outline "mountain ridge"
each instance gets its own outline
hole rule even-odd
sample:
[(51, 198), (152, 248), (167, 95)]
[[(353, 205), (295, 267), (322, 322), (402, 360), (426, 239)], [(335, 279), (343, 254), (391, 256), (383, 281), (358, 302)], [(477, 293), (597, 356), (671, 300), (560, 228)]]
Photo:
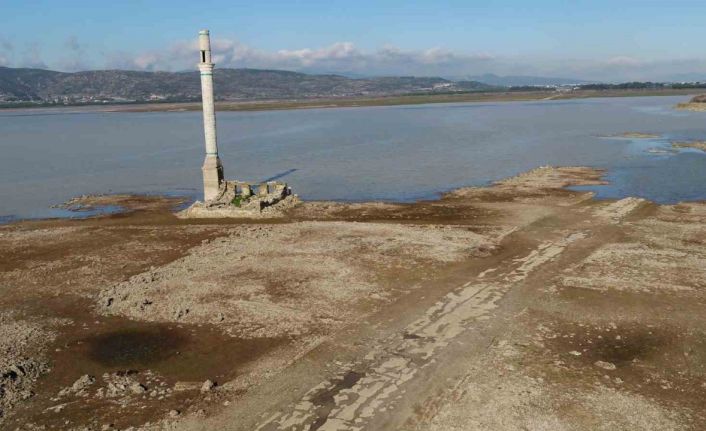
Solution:
[[(200, 80), (198, 71), (170, 72), (111, 70), (64, 72), (40, 69), (0, 67), (0, 102), (71, 103), (139, 102), (158, 101), (190, 101), (200, 99)], [(263, 69), (236, 69), (222, 68), (214, 76), (217, 100), (252, 100), (395, 95), (421, 93), (478, 91), (491, 90), (493, 86), (474, 81), (453, 81), (439, 77), (422, 77), (406, 76), (363, 78), (351, 78), (334, 74), (312, 74), (290, 71)]]

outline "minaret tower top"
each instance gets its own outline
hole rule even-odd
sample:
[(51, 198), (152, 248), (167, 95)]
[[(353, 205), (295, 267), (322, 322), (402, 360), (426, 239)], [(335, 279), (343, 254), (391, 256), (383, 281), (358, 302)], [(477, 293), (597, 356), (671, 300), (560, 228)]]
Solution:
[(212, 64), (211, 52), (210, 39), (210, 34), (208, 30), (201, 30), (199, 33), (199, 46), (201, 58), (200, 59), (201, 63)]

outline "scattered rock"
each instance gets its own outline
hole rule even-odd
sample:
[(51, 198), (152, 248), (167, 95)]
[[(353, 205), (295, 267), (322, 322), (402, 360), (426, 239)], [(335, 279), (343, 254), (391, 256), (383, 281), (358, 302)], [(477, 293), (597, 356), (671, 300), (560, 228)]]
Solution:
[(132, 393), (135, 394), (141, 394), (146, 392), (147, 388), (142, 384), (136, 382), (136, 383), (131, 384), (129, 388)]
[(47, 408), (46, 411), (50, 411), (54, 413), (58, 413), (62, 411), (67, 405), (69, 403), (65, 403), (61, 404)]
[(33, 389), (36, 381), (39, 376), (49, 371), (49, 364), (43, 359), (45, 349), (44, 345), (54, 339), (55, 333), (46, 328), (63, 322), (59, 320), (55, 320), (41, 324), (18, 318), (12, 312), (0, 311), (0, 429), (4, 418), (19, 402), (26, 400), (34, 395)]
[(603, 369), (608, 370), (614, 370), (617, 368), (613, 363), (602, 361), (597, 361), (593, 364), (596, 366)]
[(202, 384), (198, 382), (189, 382), (179, 381), (174, 384), (173, 390), (176, 392), (180, 392), (200, 389), (202, 386)]
[(169, 411), (169, 416), (172, 417), (178, 417), (180, 415), (180, 411), (173, 409)]
[(216, 385), (213, 381), (209, 380), (206, 380), (203, 384), (200, 389), (201, 393), (206, 393), (211, 391)]
[(83, 391), (90, 386), (95, 383), (95, 377), (86, 374), (82, 376), (73, 383), (72, 386), (65, 388), (60, 391), (58, 395), (61, 397), (66, 396), (72, 394), (78, 394)]

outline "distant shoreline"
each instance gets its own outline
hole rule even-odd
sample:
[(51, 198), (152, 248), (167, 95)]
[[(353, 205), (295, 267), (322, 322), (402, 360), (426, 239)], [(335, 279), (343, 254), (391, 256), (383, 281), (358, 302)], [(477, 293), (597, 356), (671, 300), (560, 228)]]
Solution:
[[(377, 106), (392, 106), (426, 104), (517, 101), (565, 100), (587, 98), (616, 97), (677, 96), (694, 95), (694, 89), (677, 89), (657, 90), (584, 90), (562, 93), (554, 91), (500, 92), (484, 92), (440, 94), (406, 95), (367, 97), (275, 100), (241, 101), (220, 101), (215, 104), (218, 111), (261, 111), (278, 110), (335, 108)], [(112, 112), (180, 112), (201, 110), (201, 102), (175, 102), (171, 103), (139, 103), (104, 105), (95, 104), (83, 105), (0, 107), (0, 112), (34, 110), (73, 109), (81, 111)]]

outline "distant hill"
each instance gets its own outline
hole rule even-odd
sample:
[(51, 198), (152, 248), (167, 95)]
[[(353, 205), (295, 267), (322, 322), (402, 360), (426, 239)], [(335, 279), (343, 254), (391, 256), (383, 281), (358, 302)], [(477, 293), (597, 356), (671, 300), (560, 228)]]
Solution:
[[(200, 99), (200, 81), (198, 72), (149, 72), (114, 70), (91, 71), (68, 73), (37, 69), (0, 67), (0, 102), (73, 103), (139, 102), (152, 101), (187, 101)], [(437, 77), (383, 77), (355, 79), (333, 74), (315, 75), (279, 70), (237, 69), (218, 69), (214, 75), (217, 100), (295, 99), (302, 98), (392, 95), (437, 92), (479, 91), (493, 89), (493, 86), (470, 80), (457, 82)]]
[(584, 84), (594, 81), (587, 81), (578, 79), (570, 78), (542, 77), (534, 76), (501, 76), (493, 74), (484, 74), (462, 77), (453, 77), (453, 79), (466, 79), (481, 82), (488, 85), (509, 87), (516, 86), (558, 86), (576, 84)]

